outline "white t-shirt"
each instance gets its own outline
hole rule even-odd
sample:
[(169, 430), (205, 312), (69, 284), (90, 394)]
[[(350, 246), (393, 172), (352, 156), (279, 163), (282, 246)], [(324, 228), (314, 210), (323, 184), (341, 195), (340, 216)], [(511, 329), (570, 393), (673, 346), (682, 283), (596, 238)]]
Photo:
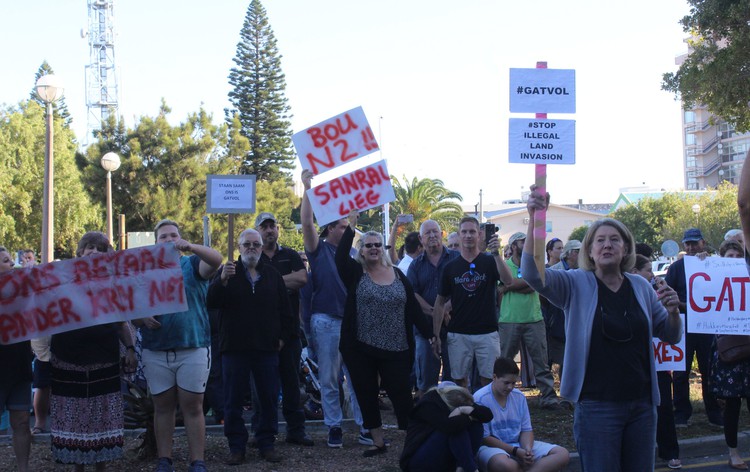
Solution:
[(413, 258), (406, 254), (404, 256), (398, 264), (397, 267), (405, 274), (407, 274), (409, 266), (410, 266), (413, 260)]
[(525, 396), (519, 391), (515, 389), (510, 392), (505, 407), (501, 407), (493, 395), (491, 388), (493, 384), (489, 384), (474, 393), (474, 399), (476, 403), (486, 406), (493, 412), (493, 420), (484, 424), (484, 437), (493, 436), (508, 444), (519, 445), (521, 431), (532, 431), (530, 419), (530, 414)]

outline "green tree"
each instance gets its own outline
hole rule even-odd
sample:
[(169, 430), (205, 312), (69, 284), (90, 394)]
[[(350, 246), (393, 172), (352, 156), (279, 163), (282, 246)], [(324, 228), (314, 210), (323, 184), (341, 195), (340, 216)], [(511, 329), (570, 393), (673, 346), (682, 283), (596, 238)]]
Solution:
[(588, 230), (589, 226), (583, 225), (574, 229), (568, 237), (568, 241), (570, 240), (574, 240), (583, 241), (583, 239), (585, 235)]
[(203, 110), (189, 114), (184, 122), (176, 126), (170, 125), (167, 119), (170, 109), (163, 101), (158, 114), (154, 117), (142, 116), (133, 130), (126, 130), (121, 121), (109, 120), (98, 134), (98, 141), (88, 148), (86, 154), (79, 159), (95, 199), (104, 202), (104, 185), (106, 172), (101, 168), (100, 161), (102, 155), (110, 151), (118, 153), (121, 159), (121, 166), (112, 176), (113, 212), (126, 214), (126, 227), (128, 231), (151, 231), (155, 223), (162, 218), (174, 219), (181, 224), (182, 234), (187, 240), (202, 241), (202, 220), (206, 207), (206, 175), (213, 164), (221, 158), (220, 152), (226, 145), (226, 126), (217, 126), (212, 123), (212, 116)]
[(680, 21), (685, 32), (691, 35), (689, 42), (689, 54), (676, 73), (666, 73), (663, 77), (662, 88), (678, 95), (683, 101), (685, 108), (691, 108), (697, 105), (706, 105), (709, 111), (731, 123), (741, 132), (750, 130), (750, 108), (747, 103), (750, 99), (750, 71), (747, 66), (750, 61), (750, 0), (687, 0), (691, 7), (691, 12)]
[(442, 180), (425, 178), (420, 179), (414, 178), (410, 181), (403, 175), (403, 182), (391, 175), (391, 180), (394, 190), (396, 200), (390, 204), (390, 219), (389, 230), (398, 214), (412, 214), (415, 222), (406, 226), (406, 230), (397, 236), (397, 246), (401, 244), (406, 232), (413, 231), (418, 231), (420, 223), (428, 219), (436, 220), (445, 234), (454, 230), (463, 215), (463, 211), (458, 201), (462, 201), (461, 195), (446, 188)]
[(679, 193), (666, 193), (659, 199), (645, 198), (632, 205), (621, 208), (614, 212), (612, 217), (624, 223), (632, 232), (636, 241), (647, 244), (657, 251), (665, 239), (664, 234), (664, 228), (678, 217), (684, 210), (692, 205), (692, 199), (685, 194)]
[(289, 181), (289, 171), (293, 168), (295, 157), (291, 140), (290, 108), (284, 93), (286, 88), (285, 77), (281, 68), (281, 59), (273, 32), (268, 20), (266, 11), (259, 0), (252, 0), (248, 8), (233, 61), (237, 65), (230, 70), (229, 81), (232, 88), (228, 96), (233, 108), (225, 111), (228, 124), (238, 118), (241, 125), (241, 134), (249, 140), (249, 148), (243, 158), (240, 174), (255, 174), (259, 180), (277, 180), (282, 178)]
[[(43, 109), (46, 105), (39, 96), (36, 91), (36, 83), (42, 76), (49, 75), (54, 75), (54, 71), (47, 61), (45, 60), (39, 68), (35, 75), (34, 82), (34, 86), (30, 94), (30, 99), (38, 103)], [(61, 117), (65, 127), (70, 127), (72, 120), (65, 101), (65, 97), (64, 96), (52, 104), (53, 112), (55, 115)]]
[[(0, 184), (3, 189), (3, 203), (0, 207), (0, 243), (11, 249), (32, 248), (39, 251), (41, 244), (41, 230), (46, 132), (45, 112), (42, 106), (30, 100), (18, 105), (0, 110), (0, 165), (4, 171), (0, 173)], [(56, 114), (53, 121), (54, 131), (53, 149), (54, 153), (54, 236), (55, 257), (70, 257), (74, 251), (78, 241), (85, 231), (103, 229), (103, 219), (99, 218), (100, 206), (94, 205), (85, 189), (80, 172), (75, 163), (76, 144), (72, 131), (65, 125), (62, 117)]]

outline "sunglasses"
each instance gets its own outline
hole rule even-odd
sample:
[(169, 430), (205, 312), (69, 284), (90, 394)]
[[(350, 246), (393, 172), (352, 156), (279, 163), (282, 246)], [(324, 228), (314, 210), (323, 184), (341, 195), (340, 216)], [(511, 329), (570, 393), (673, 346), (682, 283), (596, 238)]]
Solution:
[(366, 243), (365, 242), (364, 247), (368, 249), (375, 247), (376, 248), (381, 248), (383, 244), (380, 242), (377, 242), (373, 243)]
[(255, 241), (257, 242), (247, 243), (243, 243), (239, 245), (245, 249), (253, 248), (256, 249), (262, 247), (262, 243)]

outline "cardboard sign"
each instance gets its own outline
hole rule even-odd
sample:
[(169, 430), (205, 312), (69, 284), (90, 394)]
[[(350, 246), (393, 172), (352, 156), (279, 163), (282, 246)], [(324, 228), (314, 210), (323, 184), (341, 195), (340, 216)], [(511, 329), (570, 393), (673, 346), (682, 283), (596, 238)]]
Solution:
[(187, 306), (178, 250), (170, 243), (49, 263), (25, 269), (15, 269), (0, 276), (0, 344), (10, 344), (30, 339), (101, 324), (123, 321), (167, 313), (186, 312)]
[(385, 160), (381, 160), (371, 165), (333, 179), (307, 191), (308, 196), (319, 226), (327, 224), (345, 217), (354, 209), (364, 210), (384, 204), (395, 200), (395, 196), (391, 183)]
[(702, 261), (695, 256), (684, 256), (687, 291), (687, 310), (688, 320), (687, 331), (693, 333), (722, 334), (750, 334), (750, 306), (747, 301), (750, 293), (750, 277), (744, 259), (734, 258), (709, 257)]
[(250, 213), (255, 213), (256, 189), (256, 175), (207, 175), (207, 213), (223, 213), (227, 214)]
[(680, 313), (680, 318), (682, 322), (683, 330), (681, 339), (679, 343), (673, 345), (665, 342), (655, 337), (653, 339), (653, 345), (656, 371), (686, 371), (685, 360), (685, 315)]
[(292, 140), (301, 163), (302, 168), (310, 171), (315, 175), (328, 171), (348, 162), (358, 159), (378, 150), (378, 145), (361, 107), (358, 107), (319, 123), (293, 135)]
[(575, 70), (538, 68), (528, 69), (512, 69), (510, 71), (510, 112), (515, 113), (575, 113)]
[(525, 119), (511, 118), (509, 122), (509, 163), (540, 164), (575, 164), (575, 120), (567, 120)]

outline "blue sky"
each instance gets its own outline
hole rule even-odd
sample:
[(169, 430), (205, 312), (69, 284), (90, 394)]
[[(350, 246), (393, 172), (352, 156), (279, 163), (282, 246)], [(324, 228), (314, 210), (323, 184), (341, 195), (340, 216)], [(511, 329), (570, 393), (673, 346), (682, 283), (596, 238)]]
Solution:
[[(620, 187), (642, 185), (675, 190), (683, 185), (680, 108), (672, 95), (660, 90), (661, 74), (675, 70), (674, 58), (687, 50), (678, 20), (689, 11), (684, 0), (605, 2), (597, 0), (528, 0), (521, 2), (478, 0), (383, 0), (376, 2), (333, 0), (268, 0), (264, 2), (281, 53), (295, 132), (361, 104), (377, 136), (391, 174), (442, 179), (449, 188), (463, 194), (465, 204), (476, 204), (480, 187), (486, 204), (517, 197), (533, 180), (533, 166), (507, 163), (508, 117), (532, 117), (508, 112), (508, 68), (533, 67), (538, 60), (546, 60), (551, 68), (576, 69), (577, 114), (549, 116), (576, 119), (576, 166), (548, 166), (548, 187), (556, 203), (594, 203), (615, 202)], [(131, 126), (138, 116), (156, 114), (162, 97), (173, 110), (171, 119), (175, 124), (203, 105), (219, 122), (227, 105), (228, 74), (249, 0), (118, 1), (116, 5), (116, 59), (120, 74), (120, 113)], [(84, 69), (89, 57), (87, 41), (80, 38), (80, 30), (88, 28), (86, 0), (40, 0), (36, 2), (5, 1), (0, 18), (0, 42), (4, 45), (0, 63), (0, 103), (13, 104), (28, 97), (36, 70), (45, 58), (66, 84), (66, 99), (79, 138), (86, 132)]]

